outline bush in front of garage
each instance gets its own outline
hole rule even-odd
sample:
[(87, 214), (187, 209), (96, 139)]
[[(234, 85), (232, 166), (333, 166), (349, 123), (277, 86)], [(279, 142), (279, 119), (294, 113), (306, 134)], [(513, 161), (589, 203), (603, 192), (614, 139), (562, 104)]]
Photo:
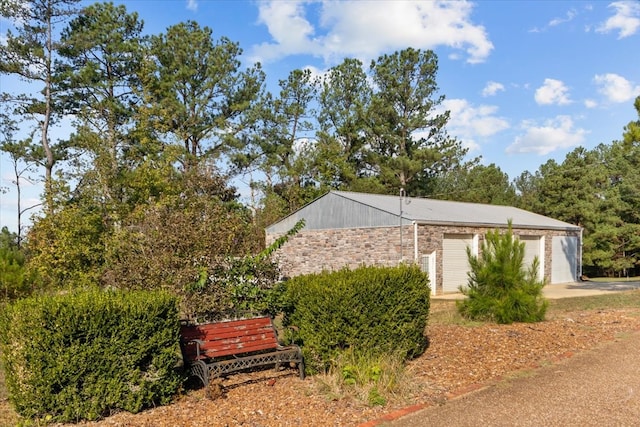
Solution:
[(468, 258), (471, 269), (467, 286), (459, 289), (467, 298), (457, 303), (459, 311), (464, 317), (474, 320), (486, 320), (506, 324), (516, 322), (537, 322), (543, 320), (549, 303), (544, 299), (542, 290), (545, 284), (538, 276), (539, 261), (537, 257), (529, 267), (524, 265), (524, 242), (519, 241), (513, 234), (511, 221), (506, 233), (501, 233), (497, 230), (488, 232), (482, 245), (480, 256), (475, 256), (467, 249)]

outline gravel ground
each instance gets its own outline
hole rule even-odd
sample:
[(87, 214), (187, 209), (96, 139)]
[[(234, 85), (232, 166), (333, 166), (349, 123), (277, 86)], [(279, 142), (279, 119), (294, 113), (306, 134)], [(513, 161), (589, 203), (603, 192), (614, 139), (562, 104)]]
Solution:
[[(339, 399), (319, 390), (320, 378), (310, 377), (303, 381), (297, 378), (295, 369), (276, 373), (271, 370), (248, 374), (233, 375), (223, 382), (224, 396), (214, 399), (208, 398), (204, 390), (190, 391), (168, 406), (151, 409), (135, 415), (126, 413), (115, 414), (99, 422), (83, 423), (78, 425), (95, 427), (118, 426), (126, 427), (203, 426), (355, 426), (365, 423), (375, 425), (384, 416), (411, 405), (440, 407), (446, 410), (464, 402), (460, 397), (477, 388), (501, 380), (493, 390), (508, 386), (507, 395), (523, 407), (530, 396), (515, 394), (521, 388), (516, 381), (518, 377), (531, 375), (532, 368), (556, 369), (551, 376), (559, 381), (563, 378), (571, 384), (542, 382), (538, 387), (549, 396), (549, 402), (534, 404), (534, 415), (542, 417), (562, 395), (575, 400), (588, 380), (604, 382), (607, 377), (607, 367), (596, 364), (601, 358), (588, 359), (591, 352), (584, 351), (610, 344), (615, 337), (640, 329), (640, 310), (598, 310), (562, 314), (541, 323), (504, 325), (484, 324), (478, 326), (434, 325), (428, 327), (429, 347), (423, 355), (408, 365), (411, 382), (401, 397), (383, 407), (370, 408), (350, 399)], [(514, 408), (491, 408), (499, 417), (480, 422), (474, 415), (470, 424), (450, 422), (432, 423), (422, 418), (404, 418), (401, 425), (517, 425), (510, 421), (500, 424), (503, 412), (513, 412)], [(638, 402), (634, 393), (640, 386), (637, 382), (633, 384), (619, 383), (620, 387), (612, 390), (611, 396), (599, 396), (613, 408), (612, 402), (627, 402), (634, 405)], [(580, 360), (575, 355), (568, 362), (581, 360), (580, 375), (574, 377), (565, 372), (566, 360), (580, 352)], [(530, 419), (536, 423), (520, 425), (551, 425), (544, 419), (527, 415), (519, 421)], [(629, 361), (610, 358), (613, 364), (625, 365)], [(590, 414), (575, 402), (577, 414)], [(450, 409), (456, 414), (474, 412), (466, 409)], [(637, 342), (638, 335), (634, 335), (634, 340), (623, 340), (620, 344)], [(580, 419), (572, 411), (570, 421)], [(468, 396), (473, 399), (479, 393), (473, 393)], [(633, 378), (640, 378), (636, 371)], [(536, 375), (531, 380), (543, 377)]]

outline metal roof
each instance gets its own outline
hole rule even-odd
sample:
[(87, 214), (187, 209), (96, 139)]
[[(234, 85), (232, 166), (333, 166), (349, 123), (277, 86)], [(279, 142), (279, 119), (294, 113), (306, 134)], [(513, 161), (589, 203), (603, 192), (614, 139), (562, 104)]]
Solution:
[(421, 224), (471, 226), (505, 227), (509, 219), (515, 228), (555, 229), (560, 230), (581, 230), (578, 226), (510, 206), (503, 206), (420, 198), (373, 194), (339, 191), (330, 191), (281, 221), (267, 228), (267, 232), (280, 232), (290, 229), (299, 219), (304, 218), (308, 229), (320, 229), (398, 225), (401, 212), (403, 224), (414, 221)]

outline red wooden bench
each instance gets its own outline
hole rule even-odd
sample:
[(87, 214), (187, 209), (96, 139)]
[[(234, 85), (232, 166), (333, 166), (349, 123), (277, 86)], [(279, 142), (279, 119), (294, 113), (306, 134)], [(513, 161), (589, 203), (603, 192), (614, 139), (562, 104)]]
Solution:
[(206, 387), (210, 380), (228, 373), (260, 366), (274, 365), (277, 370), (282, 363), (295, 363), (298, 367), (300, 378), (304, 380), (304, 363), (300, 348), (294, 345), (288, 346), (280, 346), (275, 328), (270, 317), (258, 317), (249, 319), (231, 320), (197, 325), (181, 324), (180, 341), (185, 364), (189, 366), (192, 375), (198, 377)]

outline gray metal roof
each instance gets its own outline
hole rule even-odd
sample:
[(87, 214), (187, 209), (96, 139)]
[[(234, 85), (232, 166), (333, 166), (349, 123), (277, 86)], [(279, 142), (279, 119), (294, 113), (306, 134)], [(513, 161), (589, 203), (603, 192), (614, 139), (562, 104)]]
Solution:
[(268, 233), (274, 232), (279, 233), (289, 229), (300, 219), (304, 217), (307, 229), (321, 229), (367, 227), (398, 225), (402, 208), (402, 220), (404, 224), (414, 221), (423, 224), (504, 227), (510, 219), (515, 228), (555, 229), (560, 230), (579, 230), (580, 227), (514, 207), (450, 201), (423, 198), (403, 197), (402, 204), (399, 196), (336, 191), (330, 191), (279, 222), (267, 228)]

